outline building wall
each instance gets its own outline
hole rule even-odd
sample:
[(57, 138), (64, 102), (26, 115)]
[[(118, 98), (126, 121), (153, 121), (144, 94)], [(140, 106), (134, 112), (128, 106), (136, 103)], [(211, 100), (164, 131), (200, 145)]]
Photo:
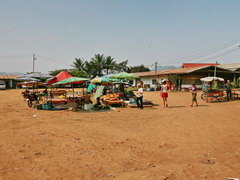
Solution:
[(0, 80), (5, 82), (6, 84), (6, 88), (9, 89), (15, 89), (16, 87), (16, 81), (11, 79), (0, 79)]
[[(140, 77), (140, 79), (143, 83), (145, 86), (149, 86), (151, 88), (155, 88), (156, 86), (156, 84), (154, 84), (154, 80), (156, 79), (156, 76), (143, 76), (145, 77)], [(157, 75), (157, 80), (160, 85), (162, 83), (160, 82), (164, 79), (167, 79), (167, 76), (165, 75), (159, 75), (158, 77)], [(135, 81), (133, 85), (134, 86), (136, 86), (137, 85)]]

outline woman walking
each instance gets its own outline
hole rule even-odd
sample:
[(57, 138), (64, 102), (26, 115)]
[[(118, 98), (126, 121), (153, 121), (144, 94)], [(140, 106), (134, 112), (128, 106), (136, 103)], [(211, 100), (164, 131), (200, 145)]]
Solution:
[(163, 103), (164, 107), (168, 107), (168, 101), (167, 103), (168, 93), (168, 86), (166, 82), (166, 80), (163, 80), (161, 88), (161, 96), (163, 99)]
[(197, 88), (195, 84), (192, 84), (192, 86), (190, 90), (191, 90), (192, 96), (192, 104), (190, 105), (192, 108), (195, 102), (196, 106), (198, 106), (197, 97), (196, 99), (197, 95)]

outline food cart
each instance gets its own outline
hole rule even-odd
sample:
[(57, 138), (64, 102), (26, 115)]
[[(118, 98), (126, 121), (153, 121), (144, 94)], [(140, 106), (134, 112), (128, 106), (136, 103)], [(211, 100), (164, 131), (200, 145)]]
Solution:
[(225, 100), (224, 93), (224, 79), (219, 77), (205, 77), (200, 79), (203, 83), (203, 92), (201, 96), (202, 100), (204, 100), (206, 102), (210, 102), (219, 101), (217, 102), (223, 101)]

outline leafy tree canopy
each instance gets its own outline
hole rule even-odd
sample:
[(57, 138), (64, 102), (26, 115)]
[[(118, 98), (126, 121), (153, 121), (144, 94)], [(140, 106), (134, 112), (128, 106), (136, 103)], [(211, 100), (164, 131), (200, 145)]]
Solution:
[(147, 67), (146, 68), (143, 64), (141, 65), (136, 66), (132, 66), (129, 68), (129, 72), (131, 73), (140, 72), (147, 72), (151, 70)]

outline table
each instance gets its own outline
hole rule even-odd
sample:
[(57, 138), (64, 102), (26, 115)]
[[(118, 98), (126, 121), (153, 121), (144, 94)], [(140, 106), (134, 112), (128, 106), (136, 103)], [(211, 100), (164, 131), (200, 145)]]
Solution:
[(103, 102), (106, 106), (110, 106), (114, 104), (118, 104), (124, 107), (125, 105), (124, 101), (122, 100), (110, 101), (112, 100), (103, 100)]

